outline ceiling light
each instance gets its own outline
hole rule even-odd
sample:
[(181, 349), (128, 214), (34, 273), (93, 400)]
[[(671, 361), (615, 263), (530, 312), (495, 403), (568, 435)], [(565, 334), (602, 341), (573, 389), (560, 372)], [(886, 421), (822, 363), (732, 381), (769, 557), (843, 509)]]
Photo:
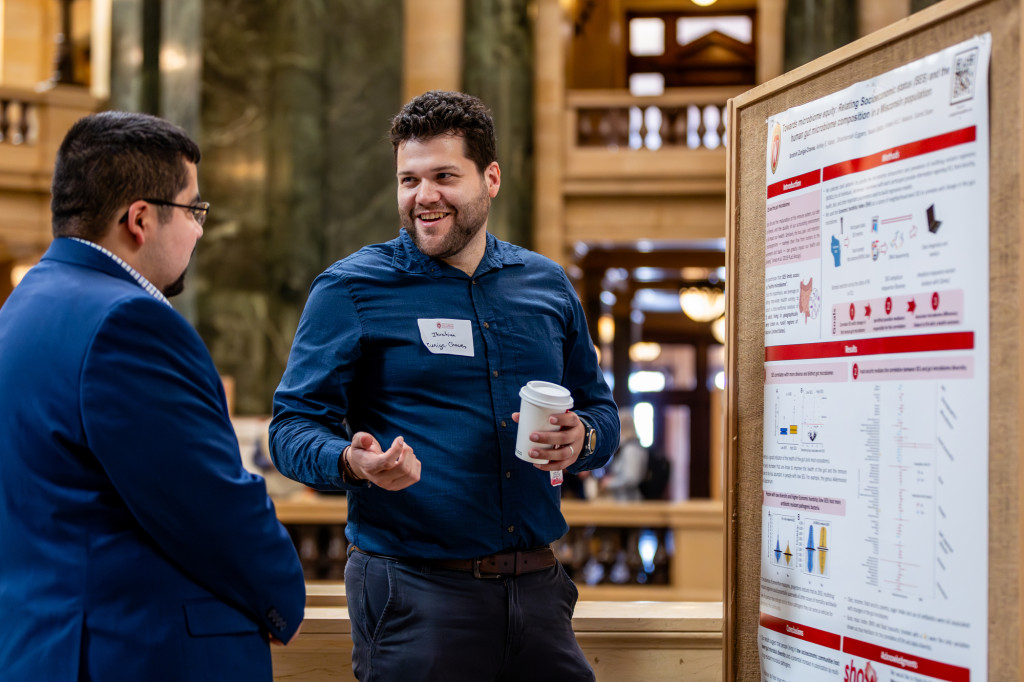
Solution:
[(610, 315), (602, 315), (598, 320), (598, 335), (600, 343), (605, 344), (611, 344), (615, 335), (615, 323), (613, 317)]
[(666, 377), (662, 372), (656, 371), (638, 371), (630, 373), (628, 381), (629, 389), (632, 393), (651, 392), (659, 392), (664, 390), (666, 386)]
[(629, 351), (630, 360), (636, 363), (649, 362), (656, 360), (661, 355), (661, 348), (660, 344), (652, 342), (638, 342), (631, 345)]
[(706, 7), (712, 5), (717, 0), (692, 0), (693, 3), (697, 5), (702, 7)]
[(692, 320), (698, 322), (709, 322), (723, 315), (725, 308), (725, 300), (722, 290), (706, 287), (690, 287), (679, 291), (680, 308)]

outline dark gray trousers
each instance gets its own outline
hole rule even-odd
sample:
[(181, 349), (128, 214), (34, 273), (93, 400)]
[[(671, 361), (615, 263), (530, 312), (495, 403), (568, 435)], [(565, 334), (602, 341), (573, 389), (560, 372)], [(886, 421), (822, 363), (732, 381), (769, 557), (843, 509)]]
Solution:
[(517, 577), (475, 578), (472, 574), (400, 562), (353, 551), (345, 568), (346, 593), (353, 640), (353, 671), (361, 682), (429, 681), (460, 682), (593, 682), (595, 676), (576, 640), (570, 621), (579, 593), (560, 565)]

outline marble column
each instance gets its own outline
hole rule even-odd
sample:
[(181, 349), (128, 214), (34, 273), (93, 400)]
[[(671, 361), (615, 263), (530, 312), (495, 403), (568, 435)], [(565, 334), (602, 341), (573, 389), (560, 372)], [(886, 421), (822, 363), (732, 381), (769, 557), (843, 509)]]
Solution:
[(166, 119), (181, 127), (194, 137), (199, 137), (202, 60), (202, 28), (203, 0), (110, 0), (111, 39), (109, 108), (150, 113)]
[[(111, 40), (109, 109), (153, 113), (185, 129), (194, 138), (199, 139), (202, 53), (201, 42), (202, 0), (111, 0)], [(197, 310), (194, 272), (190, 271), (184, 293), (173, 299), (172, 304), (191, 321), (196, 322)]]
[(404, 103), (402, 90), (403, 24), (402, 3), (392, 0), (336, 0), (330, 18), (334, 28), (326, 54), (325, 83), (328, 96), (325, 113), (325, 147), (330, 170), (323, 182), (325, 201), (322, 229), (324, 237), (322, 259), (331, 262), (348, 255), (364, 245), (388, 240), (397, 236), (400, 226), (397, 208), (394, 154), (388, 136), (391, 120)]
[[(158, 91), (158, 114), (187, 131), (195, 139), (201, 139), (200, 112), (202, 57), (202, 0), (164, 0), (160, 7), (159, 78), (157, 85)], [(190, 270), (187, 276), (185, 291), (173, 300), (173, 306), (194, 323), (197, 318), (197, 296), (195, 271)]]
[(112, 0), (111, 15), (111, 47), (109, 108), (119, 110), (138, 111), (141, 98), (142, 40), (142, 0)]
[(195, 138), (199, 136), (202, 60), (202, 24), (203, 0), (111, 0), (110, 15), (110, 37), (111, 41), (109, 93), (109, 108), (130, 111), (142, 111), (160, 116), (180, 126)]
[(159, 89), (159, 114), (184, 129), (194, 137), (199, 137), (202, 60), (202, 10), (203, 0), (164, 0), (160, 8), (161, 16), (161, 31), (159, 67), (160, 74)]
[(530, 0), (470, 0), (465, 3), (464, 90), (482, 99), (491, 109), (495, 120), (498, 158), (502, 173), (502, 184), (497, 198), (492, 202), (488, 230), (500, 238), (522, 246), (532, 247), (533, 190), (533, 29), (530, 19)]
[(398, 232), (392, 151), (386, 137), (388, 122), (401, 104), (401, 6), (388, 0), (221, 0), (203, 4), (202, 145), (201, 184), (213, 207), (198, 254), (199, 330), (221, 372), (235, 377), (237, 412), (243, 414), (268, 413), (312, 279), (332, 262), (348, 255), (363, 245), (390, 239)]
[(856, 0), (790, 0), (787, 4), (785, 24), (785, 71), (791, 70), (850, 42), (858, 37), (858, 9)]

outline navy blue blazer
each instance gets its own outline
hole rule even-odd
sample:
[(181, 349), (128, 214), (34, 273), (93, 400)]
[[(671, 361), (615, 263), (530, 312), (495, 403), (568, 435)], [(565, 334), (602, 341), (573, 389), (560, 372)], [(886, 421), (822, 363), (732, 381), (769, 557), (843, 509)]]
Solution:
[(31, 269), (0, 310), (0, 678), (6, 681), (124, 680), (157, 681), (273, 679), (267, 633), (287, 642), (304, 617), (304, 583), (298, 556), (267, 495), (263, 479), (244, 470), (219, 376), (202, 341), (188, 322), (171, 307), (149, 295), (117, 263), (91, 246), (67, 239), (56, 239), (38, 265)]

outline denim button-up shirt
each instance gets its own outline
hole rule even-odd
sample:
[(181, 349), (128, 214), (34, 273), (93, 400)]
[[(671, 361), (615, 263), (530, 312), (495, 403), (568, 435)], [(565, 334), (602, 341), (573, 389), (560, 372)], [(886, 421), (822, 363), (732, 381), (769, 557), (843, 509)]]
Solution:
[[(474, 558), (506, 549), (546, 545), (568, 530), (559, 508), (560, 494), (547, 473), (514, 456), (517, 424), (510, 417), (520, 407), (519, 389), (531, 379), (559, 383), (572, 391), (574, 410), (599, 432), (597, 452), (569, 468), (573, 472), (605, 465), (618, 443), (618, 413), (600, 369), (579, 301), (561, 266), (544, 257), (487, 235), (486, 253), (473, 276), (420, 253), (404, 229), (396, 240), (364, 248), (330, 267), (314, 281), (274, 403), (270, 448), (276, 465), (287, 476), (321, 490), (349, 490), (348, 539), (367, 551), (396, 556), (427, 558)], [(354, 488), (341, 480), (338, 459), (355, 431), (370, 432), (385, 449), (401, 435), (422, 462), (421, 481), (399, 492), (374, 487)]]

